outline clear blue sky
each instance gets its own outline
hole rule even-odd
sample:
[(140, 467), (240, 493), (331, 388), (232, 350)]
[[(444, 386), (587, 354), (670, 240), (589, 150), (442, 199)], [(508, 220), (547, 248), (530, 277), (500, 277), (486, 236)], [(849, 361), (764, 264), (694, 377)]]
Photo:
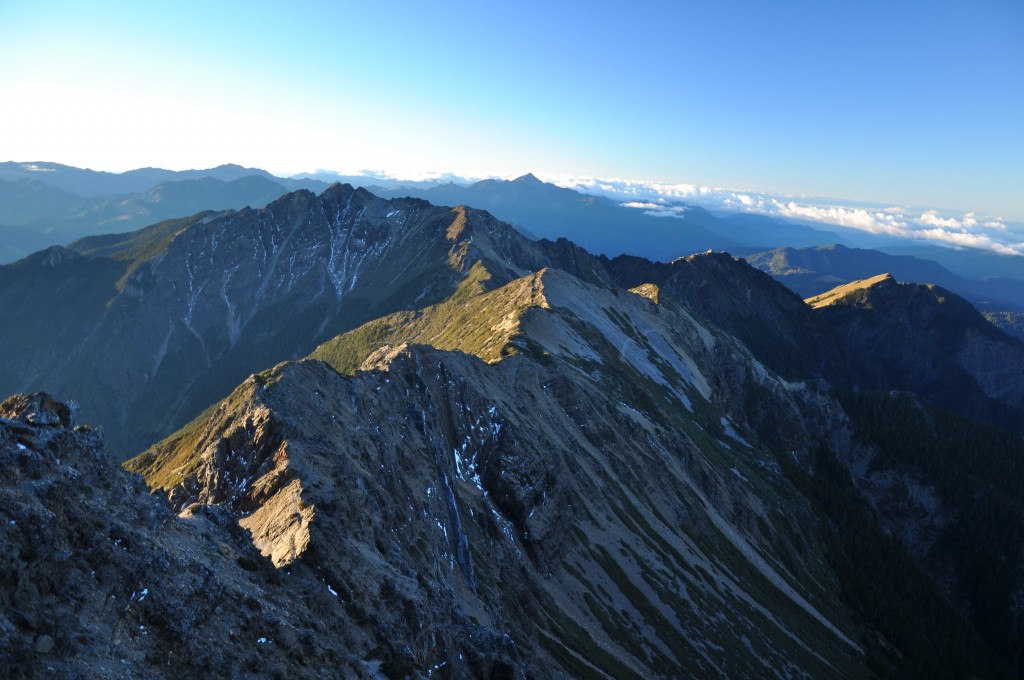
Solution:
[(401, 175), (435, 170), (480, 175), (565, 174), (651, 179), (968, 210), (1024, 218), (1024, 0), (954, 2), (557, 2), (173, 2), (0, 2), (0, 160), (48, 160), (114, 171), (149, 165), (179, 169), (233, 162), (283, 172), (378, 169)]

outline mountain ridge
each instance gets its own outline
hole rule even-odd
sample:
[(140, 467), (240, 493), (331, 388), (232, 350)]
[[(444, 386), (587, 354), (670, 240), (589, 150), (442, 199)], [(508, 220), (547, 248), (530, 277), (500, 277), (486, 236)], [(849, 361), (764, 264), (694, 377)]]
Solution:
[[(180, 414), (173, 420), (178, 427), (247, 374), (285, 358), (304, 356), (323, 340), (382, 314), (441, 300), (454, 292), (478, 259), (486, 262), (492, 285), (504, 283), (555, 260), (589, 280), (605, 275), (594, 259), (568, 242), (535, 244), (487, 214), (468, 208), (438, 208), (418, 199), (385, 200), (350, 185), (335, 185), (318, 196), (306, 191), (291, 193), (262, 209), (206, 213), (158, 224), (127, 237), (92, 237), (73, 246), (87, 255), (78, 266), (107, 272), (89, 285), (69, 289), (69, 303), (84, 297), (69, 318), (79, 339), (72, 344), (60, 318), (32, 315), (32, 300), (66, 285), (63, 268), (42, 276), (33, 272), (42, 266), (35, 258), (0, 268), (4, 306), (39, 320), (35, 331), (12, 327), (5, 330), (7, 364), (2, 387), (9, 392), (46, 387), (59, 395), (70, 389), (86, 404), (88, 418), (104, 422), (113, 449), (142, 447), (153, 440), (125, 439), (129, 422), (137, 433), (146, 431), (132, 414), (150, 412), (159, 437), (169, 433), (158, 425), (168, 412)], [(117, 357), (134, 357), (140, 374), (108, 371), (105, 367)], [(46, 355), (67, 357), (61, 363), (40, 360)]]
[(966, 300), (938, 286), (897, 282), (890, 274), (885, 274), (845, 285), (806, 301), (841, 333), (850, 349), (865, 360), (862, 387), (905, 389), (918, 393), (941, 407), (1018, 432), (1024, 427), (1024, 343), (994, 326)]
[(779, 248), (747, 256), (748, 261), (754, 266), (770, 274), (805, 298), (820, 294), (842, 283), (867, 278), (883, 271), (890, 272), (899, 279), (940, 285), (966, 298), (986, 311), (1024, 311), (1024, 281), (1005, 277), (970, 279), (954, 273), (937, 262), (908, 255), (890, 255), (881, 251), (852, 248), (836, 244), (811, 248)]
[[(193, 503), (236, 509), (263, 552), (272, 559), (338, 563), (323, 546), (346, 544), (346, 553), (372, 556), (337, 567), (358, 581), (366, 564), (415, 562), (420, 533), (436, 525), (450, 582), (441, 588), (514, 638), (522, 660), (585, 675), (596, 668), (580, 659), (598, 659), (618, 677), (651, 674), (758, 672), (740, 651), (730, 651), (730, 666), (698, 652), (692, 662), (657, 650), (657, 643), (692, 645), (704, 635), (693, 630), (674, 638), (692, 619), (673, 604), (675, 620), (657, 609), (674, 601), (666, 585), (641, 574), (658, 572), (684, 526), (686, 549), (673, 559), (715, 572), (723, 562), (746, 583), (759, 583), (788, 622), (809, 618), (852, 650), (864, 650), (841, 623), (843, 606), (828, 605), (832, 618), (818, 609), (835, 596), (800, 589), (807, 563), (764, 541), (785, 534), (776, 515), (745, 516), (792, 496), (777, 486), (789, 484), (757, 438), (763, 429), (751, 416), (754, 394), (779, 419), (790, 408), (791, 433), (805, 430), (807, 437), (792, 456), (804, 461), (837, 406), (812, 386), (789, 383), (760, 368), (740, 376), (735, 365), (759, 365), (725, 334), (679, 317), (672, 293), (659, 291), (659, 303), (632, 291), (595, 287), (562, 272), (541, 270), (489, 291), (475, 291), (478, 307), (456, 324), (471, 337), (474, 326), (494, 330), (511, 310), (526, 309), (507, 339), (524, 334), (523, 352), (488, 352), (456, 342), (437, 348), (412, 342), (437, 342), (417, 329), (416, 320), (450, 311), (443, 305), (383, 324), (409, 336), (378, 335), (337, 372), (316, 359), (283, 364), (253, 376), (198, 423), (127, 464), (162, 489), (185, 514)], [(539, 569), (559, 584), (555, 603), (550, 588), (537, 583), (515, 598), (536, 602), (542, 615), (530, 624), (540, 638), (523, 637), (524, 620), (505, 607), (495, 620), (491, 564), (522, 564), (515, 591)], [(331, 519), (357, 512), (337, 505), (340, 498), (368, 498), (375, 516), (399, 515), (405, 538), (389, 549)], [(699, 366), (717, 372), (701, 380), (660, 380), (633, 355), (645, 352), (664, 361), (666, 345), (704, 351)], [(602, 582), (602, 599), (619, 600), (653, 627), (639, 639), (612, 623), (583, 583)], [(776, 652), (810, 669), (820, 662), (802, 657), (800, 637), (814, 629), (775, 640)], [(561, 617), (569, 614), (605, 633), (589, 634), (566, 647)], [(695, 495), (664, 505), (650, 475), (672, 475), (674, 493)], [(422, 519), (415, 499), (412, 516), (384, 508), (396, 498), (428, 499)], [(654, 523), (662, 539), (646, 548), (630, 543), (646, 523)], [(279, 510), (277, 501), (256, 502), (253, 493), (292, 498), (286, 506), (311, 509), (312, 515)], [(549, 331), (555, 318), (564, 320), (589, 349)], [(863, 675), (833, 657), (816, 673)], [(719, 557), (704, 557), (708, 530), (727, 546)], [(610, 494), (627, 493), (623, 507), (599, 510)], [(268, 412), (285, 424), (277, 436), (266, 438)], [(607, 474), (615, 481), (581, 495), (579, 484), (596, 483)], [(727, 499), (756, 492), (760, 500), (752, 506)], [(359, 476), (367, 474), (388, 490), (383, 497)], [(330, 342), (359, 344), (358, 329)], [(689, 519), (681, 523), (663, 518), (686, 507)], [(615, 536), (624, 562), (599, 536)], [(462, 310), (475, 303), (457, 295), (449, 306)], [(671, 329), (688, 329), (689, 339), (669, 335)], [(280, 472), (286, 449), (292, 473)], [(810, 580), (820, 584), (837, 577), (818, 575)], [(312, 355), (332, 361), (323, 346)], [(337, 470), (326, 480), (313, 470)], [(618, 451), (633, 451), (634, 459), (620, 459)], [(429, 500), (439, 493), (443, 503), (432, 508)], [(413, 478), (424, 491), (402, 485)], [(800, 541), (818, 541), (802, 531)], [(433, 324), (442, 331), (455, 322)], [(627, 583), (646, 584), (635, 592)], [(670, 362), (658, 365), (664, 377)]]

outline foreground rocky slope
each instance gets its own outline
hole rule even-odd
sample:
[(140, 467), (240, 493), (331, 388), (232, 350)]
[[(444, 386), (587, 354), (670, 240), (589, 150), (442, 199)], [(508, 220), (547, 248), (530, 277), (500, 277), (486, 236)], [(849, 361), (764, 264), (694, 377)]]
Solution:
[(0, 592), (0, 666), (10, 678), (299, 677), (376, 677), (380, 662), (362, 662), (362, 656), (372, 656), (369, 643), (323, 582), (301, 565), (279, 572), (261, 558), (233, 517), (210, 507), (177, 518), (163, 498), (149, 494), (139, 478), (118, 468), (105, 451), (98, 430), (72, 424), (73, 410), (43, 394), (13, 396), (0, 405)]
[(817, 675), (858, 676), (863, 653), (848, 615), (814, 562), (822, 559), (820, 544), (810, 546), (794, 525), (814, 523), (807, 510), (761, 497), (754, 488), (786, 484), (763, 458), (733, 455), (725, 442), (704, 453), (670, 417), (656, 420), (575, 379), (524, 358), (506, 359), (495, 369), (464, 355), (414, 348), (375, 358), (380, 369), (346, 380), (319, 361), (288, 364), (248, 381), (196, 429), (132, 462), (180, 508), (210, 504), (236, 512), (258, 548), (281, 568), (296, 562), (314, 567), (347, 608), (362, 614), (390, 661), (407, 673), (443, 666), (459, 677), (471, 674), (477, 638), (505, 640), (506, 647), (495, 662), (510, 675), (646, 677), (657, 676), (770, 676), (796, 666)]

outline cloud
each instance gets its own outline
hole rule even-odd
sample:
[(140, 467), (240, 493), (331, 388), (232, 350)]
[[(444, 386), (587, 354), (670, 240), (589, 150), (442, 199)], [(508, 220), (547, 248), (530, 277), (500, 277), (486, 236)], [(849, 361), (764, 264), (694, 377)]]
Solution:
[(845, 227), (883, 236), (940, 243), (957, 248), (981, 248), (1004, 254), (1024, 255), (1024, 225), (1008, 225), (1002, 218), (980, 215), (973, 211), (956, 214), (948, 211), (894, 206), (876, 208), (852, 202), (814, 200), (732, 189), (655, 181), (616, 178), (606, 179), (565, 175), (546, 179), (562, 186), (620, 201), (626, 207), (643, 210), (650, 215), (684, 218), (687, 205), (698, 205), (707, 209), (737, 212), (747, 212)]
[(697, 198), (713, 190), (689, 184), (677, 184), (655, 181), (622, 179), (618, 178), (604, 179), (582, 176), (563, 175), (546, 179), (562, 187), (570, 188), (590, 194), (602, 195), (614, 199), (633, 198), (651, 201), (656, 200), (690, 199)]
[(894, 236), (904, 236), (908, 234), (907, 224), (899, 215), (880, 211), (871, 211), (861, 208), (853, 208), (837, 206), (822, 207), (813, 205), (801, 204), (791, 201), (784, 203), (774, 199), (770, 202), (777, 208), (776, 214), (786, 217), (807, 219), (819, 222), (847, 227), (878, 234), (886, 234)]
[(916, 236), (929, 240), (939, 241), (956, 246), (992, 250), (1003, 255), (1024, 255), (1024, 243), (1009, 244), (995, 241), (989, 235), (950, 230), (939, 228), (915, 231)]
[(937, 211), (933, 210), (929, 210), (921, 214), (917, 220), (918, 224), (941, 228), (960, 228), (963, 226), (960, 221), (954, 218), (943, 218), (939, 217)]

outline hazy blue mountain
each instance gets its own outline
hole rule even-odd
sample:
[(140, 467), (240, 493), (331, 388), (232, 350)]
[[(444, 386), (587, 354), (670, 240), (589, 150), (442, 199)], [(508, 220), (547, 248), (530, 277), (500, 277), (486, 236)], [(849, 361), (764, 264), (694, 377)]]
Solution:
[(88, 235), (126, 232), (167, 219), (193, 214), (205, 210), (239, 209), (248, 206), (259, 208), (289, 192), (285, 186), (258, 175), (245, 175), (227, 182), (207, 176), (196, 179), (165, 181), (143, 192), (91, 199), (78, 197), (34, 179), (0, 180), (0, 222), (11, 226), (0, 227), (0, 262), (9, 262), (51, 245), (65, 244)]
[(21, 178), (8, 180), (0, 179), (0, 210), (3, 224), (20, 224), (59, 215), (71, 215), (88, 205), (89, 201), (33, 178)]
[(247, 168), (233, 164), (227, 164), (208, 169), (175, 171), (158, 168), (143, 168), (117, 173), (78, 168), (57, 163), (37, 162), (0, 162), (0, 179), (7, 180), (33, 179), (75, 195), (88, 198), (107, 197), (120, 194), (133, 194), (146, 191), (163, 182), (201, 179), (207, 177), (227, 182), (251, 176), (258, 176), (282, 185), (289, 190), (305, 189), (318, 192), (326, 188), (330, 183), (307, 179), (278, 178), (263, 169)]
[(904, 281), (934, 283), (961, 295), (985, 311), (1024, 311), (1024, 280), (1008, 278), (972, 279), (957, 275), (938, 263), (908, 255), (892, 255), (876, 250), (850, 248), (835, 244), (827, 246), (810, 248), (779, 248), (751, 255), (745, 258), (754, 266), (768, 273), (804, 297), (814, 296), (841, 284), (864, 279), (887, 272)]
[(387, 189), (394, 189), (400, 187), (409, 187), (419, 189), (426, 189), (440, 184), (453, 182), (466, 185), (471, 183), (458, 176), (446, 174), (434, 179), (422, 180), (405, 180), (370, 174), (350, 175), (328, 171), (320, 170), (312, 173), (299, 173), (289, 178), (296, 181), (316, 181), (328, 184), (337, 183), (345, 183), (370, 190), (374, 188)]
[(1000, 254), (992, 251), (970, 248), (957, 249), (938, 246), (913, 245), (898, 247), (880, 247), (879, 249), (895, 255), (910, 255), (935, 261), (961, 276), (977, 279), (999, 277), (1015, 278), (1024, 280), (1024, 257)]
[(613, 256), (625, 253), (659, 261), (665, 261), (710, 249), (723, 250), (740, 245), (713, 232), (705, 223), (716, 223), (715, 217), (698, 208), (686, 219), (655, 217), (624, 207), (610, 199), (589, 195), (543, 182), (529, 174), (513, 180), (484, 180), (467, 186), (449, 183), (427, 188), (403, 187), (379, 190), (383, 195), (395, 197), (408, 195), (447, 205), (466, 204), (481, 208), (537, 237), (551, 239), (566, 238), (591, 252)]
[(0, 224), (0, 264), (14, 261), (22, 258), (34, 251), (34, 244), (39, 242), (38, 235), (31, 231), (24, 228)]
[(821, 246), (836, 243), (845, 243), (846, 239), (837, 232), (823, 230), (830, 225), (821, 225), (821, 229), (789, 220), (753, 213), (730, 213), (714, 212), (719, 222), (714, 227), (714, 232), (750, 247), (779, 247), (783, 245), (791, 247)]

